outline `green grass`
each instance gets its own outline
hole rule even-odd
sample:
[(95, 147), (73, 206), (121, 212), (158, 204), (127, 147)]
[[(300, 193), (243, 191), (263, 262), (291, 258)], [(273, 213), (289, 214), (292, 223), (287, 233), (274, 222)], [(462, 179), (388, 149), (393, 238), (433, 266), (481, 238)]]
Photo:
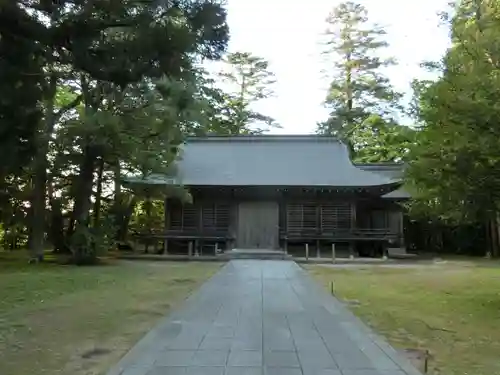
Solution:
[(220, 265), (215, 263), (120, 262), (94, 267), (82, 267), (47, 265), (30, 265), (4, 259), (0, 264), (0, 374), (11, 375), (37, 374), (86, 375), (103, 374), (144, 334), (163, 316), (180, 303), (204, 281), (216, 272)]
[(469, 263), (454, 262), (448, 265), (421, 267), (410, 269), (391, 269), (379, 267), (367, 267), (360, 269), (337, 269), (320, 266), (308, 266), (313, 276), (327, 287), (334, 281), (336, 295), (343, 300), (356, 300), (351, 306), (352, 311), (385, 337), (397, 348), (428, 349), (431, 355), (429, 362), (429, 373), (444, 375), (500, 375), (500, 266), (487, 267), (483, 261), (473, 266)]

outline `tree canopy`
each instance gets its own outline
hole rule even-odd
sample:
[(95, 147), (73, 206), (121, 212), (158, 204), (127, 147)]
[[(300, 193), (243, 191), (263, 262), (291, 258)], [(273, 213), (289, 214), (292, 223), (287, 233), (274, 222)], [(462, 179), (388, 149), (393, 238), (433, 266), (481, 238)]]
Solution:
[[(177, 155), (177, 146), (191, 129), (206, 125), (204, 109), (210, 105), (209, 98), (200, 94), (206, 87), (196, 79), (200, 75), (199, 61), (206, 59), (220, 59), (224, 55), (228, 39), (226, 12), (222, 3), (211, 1), (79, 1), (67, 0), (58, 2), (19, 0), (0, 3), (0, 39), (2, 90), (0, 127), (2, 147), (6, 161), (1, 170), (3, 177), (1, 215), (5, 234), (13, 247), (25, 233), (34, 256), (41, 259), (46, 241), (52, 242), (57, 251), (69, 251), (80, 261), (95, 259), (98, 248), (105, 239), (119, 240), (120, 234), (105, 228), (121, 226), (130, 210), (129, 194), (121, 188), (121, 177), (127, 173), (148, 174), (166, 172)], [(108, 191), (114, 185), (111, 197)]]
[[(381, 57), (388, 44), (385, 39), (386, 31), (380, 26), (370, 22), (367, 9), (363, 5), (349, 1), (338, 4), (327, 17), (328, 28), (325, 34), (325, 48), (323, 53), (328, 59), (327, 75), (332, 78), (325, 102), (326, 106), (330, 111), (328, 120), (318, 124), (318, 133), (336, 135), (350, 146), (354, 160), (386, 161), (401, 160), (407, 146), (395, 143), (399, 141), (405, 143), (410, 131), (394, 122), (394, 115), (400, 108), (398, 101), (401, 95), (395, 91), (389, 80), (383, 73), (383, 68), (394, 66), (397, 62), (391, 57)], [(381, 152), (381, 148), (388, 148)]]
[(262, 58), (247, 52), (234, 52), (227, 55), (224, 60), (224, 68), (218, 75), (222, 83), (228, 86), (228, 91), (222, 95), (222, 101), (219, 110), (219, 121), (224, 129), (235, 135), (239, 134), (260, 133), (274, 127), (279, 126), (273, 118), (256, 110), (253, 106), (260, 101), (268, 98), (273, 95), (272, 87), (275, 82), (274, 73), (269, 70), (269, 62)]
[[(41, 259), (48, 243), (56, 252), (70, 254), (75, 262), (93, 262), (101, 250), (126, 241), (128, 229), (147, 230), (165, 214), (159, 200), (170, 194), (189, 201), (189, 194), (183, 186), (141, 187), (123, 184), (124, 175), (173, 174), (180, 143), (189, 135), (223, 134), (227, 135), (258, 134), (280, 126), (270, 114), (257, 110), (259, 102), (272, 96), (275, 79), (270, 62), (248, 51), (227, 53), (229, 33), (224, 2), (211, 0), (143, 1), (12, 0), (0, 2), (0, 189), (0, 235), (5, 248), (29, 247), (34, 258)], [(409, 206), (411, 214), (446, 223), (461, 224), (498, 222), (500, 195), (499, 107), (500, 53), (497, 46), (500, 35), (500, 0), (461, 0), (447, 17), (452, 44), (440, 61), (429, 64), (438, 74), (437, 80), (413, 81), (413, 99), (408, 108), (385, 74), (398, 63), (386, 53), (388, 45), (384, 28), (371, 22), (366, 7), (351, 1), (338, 4), (328, 16), (324, 55), (328, 60), (329, 87), (325, 95), (325, 105), (329, 110), (329, 119), (317, 125), (317, 133), (335, 135), (348, 144), (354, 162), (405, 162), (405, 186), (414, 196)], [(204, 64), (208, 60), (221, 64), (222, 71), (210, 75)], [(409, 116), (413, 124), (405, 126), (397, 120)]]
[(417, 93), (420, 105), (418, 116), (423, 125), (418, 134), (417, 142), (411, 150), (407, 179), (415, 197), (414, 208), (441, 218), (457, 222), (470, 222), (489, 219), (496, 216), (499, 208), (500, 180), (499, 169), (500, 155), (498, 145), (499, 128), (496, 120), (500, 114), (497, 100), (499, 87), (500, 57), (498, 50), (500, 3), (496, 1), (462, 1), (449, 19), (453, 45), (446, 53), (440, 65), (441, 77), (435, 82), (422, 85)]

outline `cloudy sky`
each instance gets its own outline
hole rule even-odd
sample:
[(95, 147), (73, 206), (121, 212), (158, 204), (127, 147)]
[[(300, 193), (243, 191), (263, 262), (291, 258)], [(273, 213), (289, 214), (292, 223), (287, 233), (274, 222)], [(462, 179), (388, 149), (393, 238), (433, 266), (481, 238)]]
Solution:
[[(231, 32), (229, 51), (247, 51), (265, 58), (270, 62), (270, 69), (276, 74), (275, 96), (258, 104), (256, 108), (273, 117), (283, 126), (272, 133), (301, 134), (314, 132), (316, 122), (325, 119), (326, 111), (322, 105), (328, 84), (328, 80), (322, 72), (326, 68), (321, 52), (320, 38), (326, 27), (325, 18), (339, 0), (228, 0), (228, 20)], [(386, 27), (390, 48), (387, 52), (399, 61), (399, 65), (390, 69), (388, 76), (397, 89), (408, 93), (411, 80), (416, 77), (422, 77), (427, 73), (418, 66), (422, 61), (439, 59), (448, 44), (446, 27), (441, 26), (437, 13), (445, 9), (448, 0), (361, 0), (369, 12), (370, 20)]]

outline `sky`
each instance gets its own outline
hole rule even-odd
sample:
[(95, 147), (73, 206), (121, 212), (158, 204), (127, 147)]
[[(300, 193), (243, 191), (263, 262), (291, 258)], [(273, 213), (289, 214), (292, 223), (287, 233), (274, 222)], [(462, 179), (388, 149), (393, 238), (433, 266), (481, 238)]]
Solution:
[[(229, 52), (241, 51), (250, 52), (269, 61), (269, 67), (276, 75), (275, 96), (256, 104), (255, 109), (275, 118), (282, 128), (270, 132), (280, 134), (306, 134), (314, 132), (318, 121), (326, 120), (327, 112), (322, 103), (325, 97), (329, 81), (323, 72), (326, 67), (324, 59), (321, 55), (320, 39), (327, 26), (325, 20), (330, 11), (340, 1), (334, 0), (228, 0), (228, 21), (231, 35), (229, 45)], [(399, 62), (398, 66), (390, 68), (387, 75), (397, 90), (409, 93), (412, 79), (428, 77), (428, 73), (418, 65), (424, 60), (438, 60), (443, 54), (448, 44), (448, 30), (441, 25), (437, 13), (445, 9), (449, 0), (360, 0), (368, 10), (370, 20), (384, 26), (388, 34), (387, 42), (391, 45), (387, 50), (388, 55), (395, 57)]]

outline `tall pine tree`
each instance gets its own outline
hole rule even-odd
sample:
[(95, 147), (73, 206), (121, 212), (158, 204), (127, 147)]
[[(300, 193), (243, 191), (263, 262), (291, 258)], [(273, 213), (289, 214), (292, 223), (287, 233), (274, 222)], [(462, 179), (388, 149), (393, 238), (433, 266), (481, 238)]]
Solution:
[(325, 103), (331, 112), (329, 118), (326, 122), (318, 124), (318, 133), (335, 135), (349, 143), (352, 134), (369, 116), (378, 115), (384, 117), (391, 113), (400, 96), (395, 92), (388, 79), (382, 74), (381, 69), (396, 64), (393, 59), (380, 57), (381, 53), (389, 44), (383, 39), (386, 33), (382, 27), (369, 23), (367, 10), (362, 5), (349, 1), (342, 3), (335, 7), (327, 18), (328, 28), (326, 32), (326, 47), (324, 54), (333, 62), (329, 71), (333, 76)]
[(268, 61), (261, 57), (245, 52), (229, 53), (225, 61), (225, 68), (219, 75), (223, 82), (229, 86), (229, 90), (223, 94), (220, 112), (220, 119), (221, 127), (231, 134), (238, 134), (261, 133), (273, 127), (280, 127), (273, 118), (256, 110), (252, 107), (260, 101), (268, 98), (273, 95), (272, 87), (275, 82), (274, 73), (269, 70), (269, 65)]

